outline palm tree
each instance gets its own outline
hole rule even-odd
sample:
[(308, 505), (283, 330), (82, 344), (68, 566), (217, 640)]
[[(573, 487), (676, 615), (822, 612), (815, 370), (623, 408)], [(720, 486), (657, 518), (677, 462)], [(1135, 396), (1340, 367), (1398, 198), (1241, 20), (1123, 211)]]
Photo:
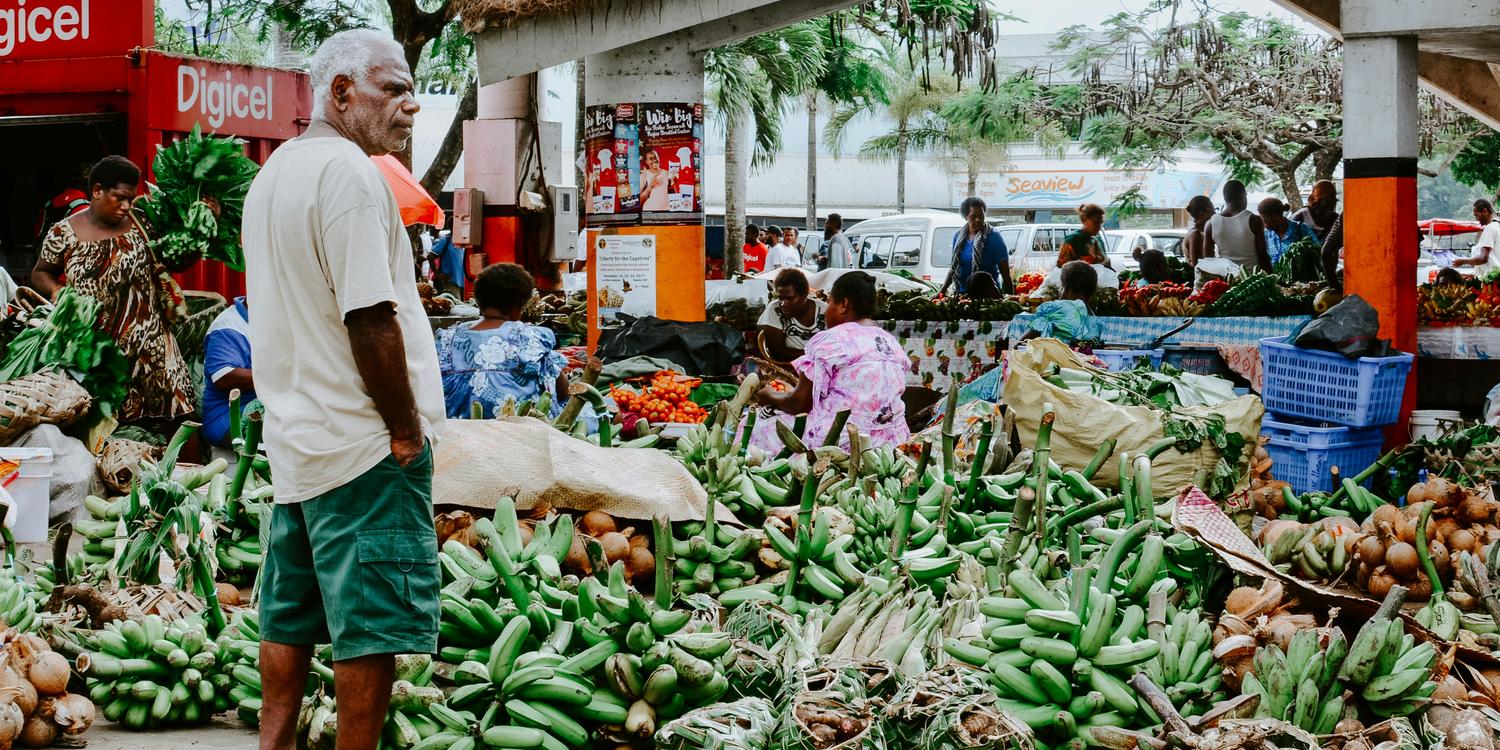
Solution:
[[(705, 57), (705, 70), (710, 82), (709, 99), (712, 107), (725, 123), (725, 211), (726, 233), (725, 264), (727, 273), (742, 270), (745, 217), (744, 199), (750, 166), (765, 167), (772, 161), (781, 148), (781, 117), (788, 102), (807, 89), (808, 83), (822, 73), (825, 63), (821, 35), (814, 23), (804, 22), (789, 27), (757, 35), (733, 44), (711, 50)], [(748, 164), (744, 158), (746, 114), (754, 125), (754, 148)]]
[(1057, 121), (1033, 116), (1034, 104), (1041, 95), (1041, 88), (1031, 76), (1016, 75), (1002, 82), (991, 92), (972, 87), (945, 102), (936, 114), (935, 128), (915, 131), (909, 137), (911, 150), (943, 153), (965, 169), (967, 179), (965, 195), (976, 195), (978, 173), (984, 169), (1002, 168), (1008, 163), (1010, 145), (1019, 142), (1038, 143), (1047, 154), (1062, 158), (1070, 138), (1064, 127)]
[(917, 60), (890, 39), (882, 39), (879, 52), (873, 61), (883, 79), (894, 84), (885, 101), (873, 98), (864, 98), (838, 107), (830, 119), (824, 136), (825, 142), (836, 155), (840, 153), (845, 133), (851, 123), (861, 116), (883, 114), (894, 123), (894, 130), (869, 139), (860, 148), (861, 156), (881, 160), (895, 160), (897, 167), (897, 213), (905, 212), (906, 162), (912, 150), (911, 136), (914, 131), (929, 131), (943, 128), (936, 114), (946, 101), (958, 91), (957, 80), (940, 69), (928, 66), (925, 57)]
[(879, 51), (863, 44), (848, 31), (847, 10), (819, 20), (823, 35), (826, 68), (806, 94), (807, 108), (807, 185), (806, 228), (811, 231), (817, 228), (817, 191), (818, 127), (817, 116), (820, 100), (826, 100), (837, 105), (847, 105), (869, 100), (883, 104), (888, 102), (887, 89), (892, 85), (884, 76), (884, 68), (875, 63), (875, 56)]

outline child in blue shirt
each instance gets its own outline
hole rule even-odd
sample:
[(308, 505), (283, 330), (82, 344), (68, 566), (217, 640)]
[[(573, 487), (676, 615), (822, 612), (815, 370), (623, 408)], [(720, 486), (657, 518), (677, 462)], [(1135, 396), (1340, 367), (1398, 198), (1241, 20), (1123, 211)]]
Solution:
[(1028, 324), (1030, 330), (1020, 337), (1021, 341), (1039, 337), (1055, 338), (1074, 346), (1100, 343), (1103, 333), (1102, 324), (1092, 316), (1088, 303), (1097, 289), (1098, 281), (1097, 271), (1086, 261), (1076, 260), (1063, 265), (1060, 274), (1062, 290), (1060, 299), (1041, 304)]
[(214, 446), (229, 447), (229, 395), (232, 390), (240, 389), (242, 403), (247, 404), (256, 398), (252, 376), (247, 303), (245, 297), (240, 297), (214, 320), (205, 339), (205, 373), (207, 380), (203, 396), (203, 434)]

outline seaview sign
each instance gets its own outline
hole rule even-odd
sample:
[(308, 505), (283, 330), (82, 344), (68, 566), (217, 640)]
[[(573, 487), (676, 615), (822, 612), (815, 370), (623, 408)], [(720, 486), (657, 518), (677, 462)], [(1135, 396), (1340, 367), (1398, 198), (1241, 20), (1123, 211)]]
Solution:
[(34, 59), (87, 57), (122, 55), (137, 47), (150, 46), (151, 25), (146, 12), (148, 4), (137, 0), (0, 0), (0, 62)]

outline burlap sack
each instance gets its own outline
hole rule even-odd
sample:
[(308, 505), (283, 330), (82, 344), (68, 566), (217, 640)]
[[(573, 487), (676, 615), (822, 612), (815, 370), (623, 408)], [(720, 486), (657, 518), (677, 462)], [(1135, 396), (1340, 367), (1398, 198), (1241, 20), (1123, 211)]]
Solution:
[[(1052, 402), (1056, 416), (1050, 443), (1052, 460), (1066, 468), (1083, 468), (1107, 438), (1116, 439), (1115, 456), (1124, 451), (1137, 455), (1165, 437), (1158, 411), (1145, 407), (1115, 405), (1093, 396), (1060, 388), (1045, 380), (1041, 374), (1053, 363), (1065, 368), (1090, 369), (1078, 355), (1055, 339), (1030, 340), (1025, 348), (1011, 352), (1002, 401), (1015, 413), (1015, 423), (1023, 448), (1034, 443), (1044, 403)], [(1155, 495), (1168, 496), (1193, 483), (1199, 470), (1211, 471), (1219, 458), (1216, 448), (1207, 444), (1199, 450), (1186, 455), (1169, 448), (1152, 462), (1151, 478)], [(1246, 396), (1211, 407), (1180, 408), (1179, 412), (1189, 415), (1222, 414), (1227, 428), (1246, 436), (1245, 452), (1239, 462), (1242, 470), (1253, 454), (1264, 411), (1259, 397)], [(1105, 486), (1118, 483), (1117, 459), (1107, 460), (1094, 479)], [(1241, 482), (1248, 487), (1248, 475)]]
[[(511, 418), (494, 420), (449, 420), (435, 450), (433, 497), (435, 506), (454, 505), (476, 508), (493, 508), (502, 496), (512, 496), (521, 510), (543, 501), (555, 507), (582, 511), (601, 510), (618, 517), (645, 520), (662, 514), (674, 521), (702, 520), (707, 498), (705, 490), (671, 454), (655, 449), (604, 449), (564, 434), (535, 418)], [(721, 505), (716, 518), (733, 518)]]

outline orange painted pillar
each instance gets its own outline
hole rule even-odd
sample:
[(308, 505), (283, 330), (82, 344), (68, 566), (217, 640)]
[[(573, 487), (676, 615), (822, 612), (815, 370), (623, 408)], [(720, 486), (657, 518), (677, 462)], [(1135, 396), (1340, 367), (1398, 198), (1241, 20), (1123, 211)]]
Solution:
[[(1418, 103), (1416, 45), (1415, 37), (1352, 38), (1346, 41), (1344, 67), (1344, 122), (1360, 124), (1344, 131), (1344, 276), (1346, 292), (1360, 295), (1378, 311), (1380, 319), (1379, 337), (1389, 339), (1396, 349), (1415, 354), (1417, 347), (1417, 285), (1416, 272), (1419, 249), (1416, 182)], [(1408, 379), (1400, 420), (1388, 431), (1389, 440), (1405, 442), (1407, 417), (1415, 404), (1417, 371), (1414, 366)]]

